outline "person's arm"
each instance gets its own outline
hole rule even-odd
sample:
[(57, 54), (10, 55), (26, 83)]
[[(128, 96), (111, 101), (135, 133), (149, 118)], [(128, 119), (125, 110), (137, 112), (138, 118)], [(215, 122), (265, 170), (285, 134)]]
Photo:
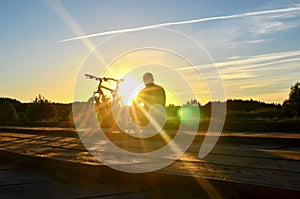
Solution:
[(161, 87), (160, 86), (159, 94), (158, 98), (159, 96), (158, 103), (164, 107), (165, 107), (166, 99), (166, 97), (165, 90)]

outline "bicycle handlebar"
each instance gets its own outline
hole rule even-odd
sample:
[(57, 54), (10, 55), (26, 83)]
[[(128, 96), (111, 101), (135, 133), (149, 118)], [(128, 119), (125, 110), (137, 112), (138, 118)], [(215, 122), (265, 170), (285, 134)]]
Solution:
[(112, 81), (121, 82), (125, 80), (123, 79), (118, 79), (110, 78), (102, 77), (104, 78), (97, 77), (93, 75), (85, 74), (86, 77), (90, 79), (94, 79), (100, 81), (100, 82), (105, 81)]

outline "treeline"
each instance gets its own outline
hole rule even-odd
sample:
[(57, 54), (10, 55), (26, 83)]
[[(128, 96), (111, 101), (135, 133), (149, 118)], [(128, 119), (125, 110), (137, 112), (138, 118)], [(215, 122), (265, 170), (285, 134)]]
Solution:
[(242, 120), (245, 119), (251, 120), (256, 119), (286, 119), (288, 118), (288, 114), (283, 110), (282, 105), (278, 104), (270, 103), (266, 103), (253, 100), (249, 99), (251, 100), (228, 100), (227, 103), (227, 113), (228, 119)]
[[(253, 100), (243, 100), (237, 99), (231, 100), (231, 99), (226, 101), (226, 119), (231, 120), (243, 120), (274, 119), (284, 119), (291, 118), (292, 115), (286, 112), (282, 105), (272, 103), (270, 104)], [(169, 117), (174, 117), (174, 116), (178, 117), (181, 115), (177, 114), (185, 107), (189, 107), (190, 110), (194, 109), (200, 111), (200, 116), (202, 120), (209, 120), (211, 116), (211, 108), (213, 103), (218, 104), (222, 104), (225, 102), (210, 102), (201, 107), (200, 102), (194, 103), (187, 103), (183, 107), (171, 105), (167, 107), (167, 113)], [(192, 101), (196, 100), (189, 100)]]
[(32, 103), (22, 103), (16, 99), (6, 98), (0, 98), (0, 124), (4, 125), (8, 125), (15, 124), (13, 125), (22, 124), (26, 124), (49, 123), (56, 123), (60, 122), (69, 123), (72, 119), (72, 108), (71, 104), (64, 104), (51, 102), (40, 95), (34, 99)]
[[(72, 124), (72, 104), (63, 104), (51, 102), (40, 96), (30, 103), (22, 103), (16, 99), (4, 98), (0, 98), (0, 124), (18, 124), (50, 123), (63, 122), (67, 125)], [(226, 118), (230, 120), (238, 120), (271, 119), (280, 119), (295, 118), (295, 116), (289, 112), (285, 106), (278, 104), (270, 104), (253, 100), (229, 100), (226, 102), (227, 108)], [(198, 103), (186, 103), (183, 107), (171, 105), (166, 107), (167, 115), (170, 120), (178, 121), (183, 114), (190, 114), (186, 117), (192, 117), (193, 110), (199, 110), (201, 119), (205, 119), (209, 120), (211, 113), (211, 107), (212, 103), (223, 103), (221, 102), (210, 102), (202, 106)], [(185, 113), (181, 110), (189, 110), (189, 112)]]
[[(67, 104), (55, 103), (50, 101), (39, 95), (30, 103), (22, 103), (16, 99), (6, 98), (0, 98), (0, 125), (14, 125), (31, 124), (52, 123), (56, 125), (61, 122), (65, 126), (73, 125), (72, 107), (71, 103)], [(283, 102), (282, 104), (266, 103), (250, 99), (251, 100), (245, 100), (235, 99), (226, 101), (227, 110), (226, 115), (226, 120), (275, 120), (300, 119), (300, 82), (298, 82), (290, 88), (290, 93), (288, 99)], [(170, 121), (178, 122), (181, 117), (193, 118), (193, 112), (199, 110), (201, 121), (210, 119), (212, 103), (225, 103), (223, 102), (210, 102), (202, 106), (196, 99), (191, 99), (185, 103), (182, 107), (173, 105), (168, 105), (166, 108), (168, 119)]]
[[(282, 104), (267, 103), (254, 100), (250, 99), (251, 100), (243, 100), (237, 99), (231, 100), (227, 100), (226, 103), (227, 110), (226, 115), (226, 120), (279, 120), (296, 119), (300, 118), (300, 81), (290, 87), (290, 92), (288, 98)], [(222, 102), (210, 102), (203, 106), (201, 106), (199, 102), (195, 99), (191, 99), (183, 106), (198, 107), (200, 111), (202, 119), (208, 118), (209, 120), (211, 113), (211, 107), (212, 103), (224, 103)], [(174, 113), (174, 110), (170, 112)]]

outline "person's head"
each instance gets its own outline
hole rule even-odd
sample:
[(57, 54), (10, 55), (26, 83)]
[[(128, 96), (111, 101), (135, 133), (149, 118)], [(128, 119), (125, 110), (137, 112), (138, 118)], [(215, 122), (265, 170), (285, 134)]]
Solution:
[(143, 80), (144, 84), (147, 84), (155, 82), (154, 81), (153, 75), (150, 73), (145, 73), (143, 76)]

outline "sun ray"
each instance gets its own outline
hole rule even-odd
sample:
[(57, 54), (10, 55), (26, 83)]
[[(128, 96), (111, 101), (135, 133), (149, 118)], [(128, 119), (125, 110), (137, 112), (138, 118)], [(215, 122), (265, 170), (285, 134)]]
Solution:
[[(62, 3), (58, 0), (47, 0), (48, 4), (52, 9), (64, 22), (74, 33), (74, 34), (78, 36), (82, 36), (86, 34), (84, 32), (79, 25), (65, 8)], [(87, 49), (91, 51), (91, 52), (95, 50), (96, 46), (91, 42), (89, 38), (86, 38), (81, 40), (84, 45)], [(106, 66), (107, 64), (103, 57), (101, 55), (98, 51), (95, 51), (95, 55), (98, 60), (102, 65)]]

